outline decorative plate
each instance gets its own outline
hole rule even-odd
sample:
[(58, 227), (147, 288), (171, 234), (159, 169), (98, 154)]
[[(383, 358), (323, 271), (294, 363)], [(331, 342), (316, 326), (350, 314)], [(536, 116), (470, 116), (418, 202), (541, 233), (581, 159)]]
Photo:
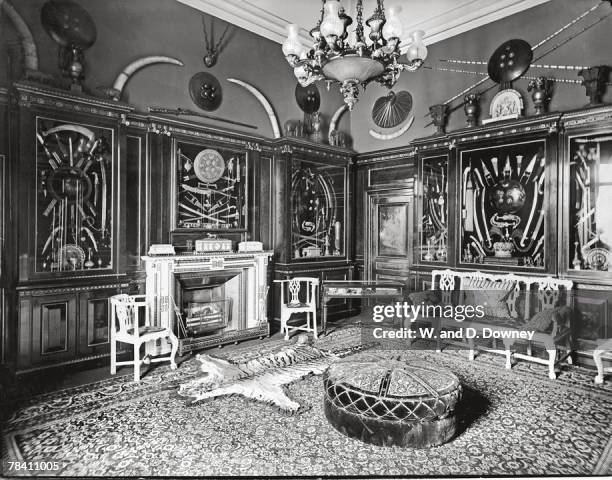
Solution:
[(493, 98), (490, 105), (490, 117), (499, 119), (501, 118), (512, 117), (516, 118), (520, 116), (523, 108), (523, 101), (520, 93), (513, 89), (505, 89), (497, 93)]
[(195, 158), (193, 167), (196, 177), (204, 183), (214, 183), (222, 177), (225, 169), (225, 163), (221, 154), (215, 150), (211, 149), (205, 149), (198, 153)]
[(79, 246), (74, 244), (65, 244), (61, 249), (59, 253), (62, 264), (62, 269), (81, 269), (85, 260), (85, 253), (83, 249)]
[(590, 269), (602, 271), (606, 271), (609, 267), (609, 263), (612, 256), (609, 251), (603, 248), (594, 248), (586, 251), (584, 255), (585, 261), (587, 265)]

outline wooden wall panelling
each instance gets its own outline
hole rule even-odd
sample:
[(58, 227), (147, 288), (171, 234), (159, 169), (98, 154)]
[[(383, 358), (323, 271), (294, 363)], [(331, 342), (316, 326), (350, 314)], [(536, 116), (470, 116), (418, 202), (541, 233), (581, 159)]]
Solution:
[[(354, 279), (353, 244), (352, 237), (354, 196), (353, 198), (354, 176), (351, 152), (344, 149), (309, 142), (304, 140), (291, 138), (273, 142), (274, 156), (272, 160), (273, 182), (272, 204), (270, 209), (273, 225), (273, 239), (272, 246), (275, 252), (274, 279), (285, 279), (300, 275), (315, 277), (324, 280)], [(292, 197), (295, 193), (291, 186), (293, 169), (297, 166), (330, 174), (338, 203), (342, 202), (342, 210), (337, 217), (341, 222), (341, 251), (340, 255), (303, 256), (297, 257), (292, 244)], [(330, 310), (330, 316), (343, 316), (352, 309), (350, 302), (341, 301)], [(279, 319), (279, 289), (276, 284), (273, 289), (274, 295), (274, 318)], [(335, 250), (333, 233), (330, 239), (330, 250)]]
[(9, 284), (8, 278), (8, 273), (6, 269), (6, 259), (8, 239), (7, 240), (6, 221), (8, 211), (7, 204), (9, 197), (7, 178), (8, 164), (7, 160), (8, 156), (9, 117), (8, 108), (8, 91), (0, 87), (0, 123), (6, 127), (0, 129), (0, 365), (6, 361), (6, 350), (5, 341), (7, 333), (7, 323), (8, 315), (6, 297), (6, 288)]
[(150, 167), (147, 154), (147, 133), (133, 129), (128, 129), (123, 139), (125, 145), (122, 149), (125, 153), (125, 166), (126, 170), (125, 183), (125, 203), (126, 207), (125, 218), (125, 243), (126, 269), (131, 272), (144, 269), (140, 256), (147, 254), (146, 222), (150, 212), (148, 205), (148, 184), (147, 180)]

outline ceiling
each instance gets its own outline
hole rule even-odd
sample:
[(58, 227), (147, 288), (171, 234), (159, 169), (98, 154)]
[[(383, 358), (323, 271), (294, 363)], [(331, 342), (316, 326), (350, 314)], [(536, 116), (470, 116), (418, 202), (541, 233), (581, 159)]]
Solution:
[[(404, 26), (404, 36), (408, 36), (409, 32), (418, 29), (426, 31), (425, 43), (429, 45), (544, 3), (551, 0), (387, 0), (384, 6), (401, 5), (402, 9), (401, 15)], [(297, 23), (302, 29), (301, 36), (305, 45), (311, 45), (311, 40), (308, 31), (317, 24), (322, 4), (320, 0), (178, 0), (178, 1), (206, 13), (210, 14), (281, 44), (286, 36), (285, 26), (290, 23)], [(357, 0), (341, 0), (349, 16), (355, 17)], [(373, 11), (377, 0), (364, 0), (364, 21)]]

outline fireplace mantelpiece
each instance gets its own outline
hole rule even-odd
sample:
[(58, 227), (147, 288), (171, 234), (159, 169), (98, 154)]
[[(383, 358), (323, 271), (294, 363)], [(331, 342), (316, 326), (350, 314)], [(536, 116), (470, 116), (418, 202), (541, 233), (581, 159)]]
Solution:
[[(269, 326), (267, 312), (267, 294), (268, 290), (267, 273), (268, 259), (274, 254), (270, 250), (261, 252), (218, 253), (146, 256), (142, 257), (146, 266), (146, 295), (153, 314), (153, 324), (163, 326), (170, 324), (180, 340), (179, 354), (232, 342), (269, 335)], [(207, 288), (206, 278), (224, 276), (235, 279), (229, 294), (233, 307), (233, 316), (231, 324), (226, 328), (199, 336), (187, 336), (182, 334), (175, 311), (175, 306), (181, 309), (176, 300), (179, 294), (180, 278), (202, 276), (202, 289)], [(160, 355), (169, 350), (169, 344), (147, 344), (147, 353), (151, 355)]]

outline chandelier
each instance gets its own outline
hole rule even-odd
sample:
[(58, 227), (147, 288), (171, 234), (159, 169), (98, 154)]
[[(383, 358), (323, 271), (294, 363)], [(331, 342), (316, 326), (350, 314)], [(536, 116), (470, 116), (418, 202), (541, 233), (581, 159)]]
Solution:
[(351, 110), (357, 102), (360, 86), (365, 89), (368, 83), (375, 81), (389, 88), (393, 87), (404, 70), (415, 71), (422, 65), (427, 55), (427, 49), (423, 42), (424, 31), (419, 30), (411, 33), (406, 56), (408, 63), (400, 63), (400, 45), (403, 27), (399, 17), (401, 6), (389, 7), (385, 16), (384, 0), (378, 0), (373, 15), (364, 23), (370, 29), (369, 36), (370, 42), (366, 41), (363, 18), (363, 0), (357, 0), (356, 11), (356, 22), (354, 40), (349, 38), (349, 26), (353, 23), (353, 19), (347, 15), (339, 0), (322, 0), (321, 17), (317, 25), (310, 32), (313, 42), (312, 48), (308, 50), (303, 45), (299, 37), (299, 27), (296, 23), (287, 26), (288, 36), (282, 46), (282, 50), (300, 85), (307, 86), (316, 81), (322, 80), (326, 81), (328, 90), (331, 84), (339, 84), (345, 102)]

